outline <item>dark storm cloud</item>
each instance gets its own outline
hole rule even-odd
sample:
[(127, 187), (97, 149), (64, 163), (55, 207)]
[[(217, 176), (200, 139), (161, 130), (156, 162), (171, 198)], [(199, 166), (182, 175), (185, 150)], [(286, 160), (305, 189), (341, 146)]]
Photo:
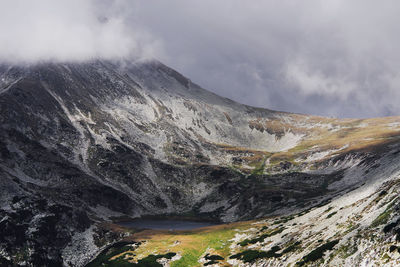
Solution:
[(382, 1), (362, 0), (347, 1), (341, 0), (274, 1), (270, 0), (204, 0), (200, 1), (178, 0), (131, 0), (68, 0), (7, 1), (0, 0), (1, 7), (0, 26), (0, 60), (19, 60), (24, 61), (47, 60), (82, 60), (95, 57), (109, 58), (133, 56), (144, 58), (154, 57), (175, 68), (205, 88), (243, 103), (280, 110), (326, 115), (362, 117), (399, 114), (400, 84), (400, 36), (398, 32), (400, 2), (393, 0)]

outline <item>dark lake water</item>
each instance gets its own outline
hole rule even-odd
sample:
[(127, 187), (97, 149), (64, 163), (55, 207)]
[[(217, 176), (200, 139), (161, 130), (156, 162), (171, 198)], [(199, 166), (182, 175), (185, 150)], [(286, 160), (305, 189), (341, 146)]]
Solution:
[(217, 225), (217, 223), (203, 222), (192, 221), (182, 220), (166, 220), (144, 219), (135, 219), (135, 220), (124, 222), (119, 222), (116, 224), (126, 227), (130, 228), (143, 229), (166, 230), (189, 230), (208, 226)]

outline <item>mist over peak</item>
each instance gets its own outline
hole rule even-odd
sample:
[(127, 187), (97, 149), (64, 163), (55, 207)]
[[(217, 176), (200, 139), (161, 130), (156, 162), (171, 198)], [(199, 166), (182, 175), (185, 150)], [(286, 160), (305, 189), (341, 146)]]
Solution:
[(120, 1), (87, 1), (69, 0), (53, 1), (49, 0), (27, 1), (18, 0), (14, 1), (1, 1), (0, 32), (0, 62), (24, 62), (29, 63), (41, 61), (84, 61), (92, 59), (109, 59), (133, 57), (151, 57), (151, 51), (154, 44), (149, 35), (139, 29), (135, 29), (132, 25), (128, 27), (123, 18)]
[(365, 117), (388, 116), (399, 114), (400, 59), (398, 49), (400, 42), (397, 32), (399, 1), (391, 0), (380, 3), (370, 0), (357, 0), (350, 3), (340, 0), (328, 0), (323, 3), (313, 0), (302, 3), (295, 1), (285, 1), (281, 2), (256, 0), (251, 3), (239, 0), (202, 1), (172, 0), (167, 1), (157, 0), (142, 1), (138, 0), (62, 0), (14, 1), (0, 0), (0, 63), (31, 63), (44, 61), (79, 62), (97, 59), (157, 59), (172, 67), (202, 86), (218, 94), (245, 104), (277, 110), (337, 117)]

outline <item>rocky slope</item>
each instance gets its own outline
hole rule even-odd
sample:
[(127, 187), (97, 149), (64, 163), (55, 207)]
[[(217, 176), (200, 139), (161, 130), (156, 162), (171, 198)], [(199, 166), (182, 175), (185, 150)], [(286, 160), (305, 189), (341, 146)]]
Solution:
[[(238, 248), (232, 247), (229, 253), (238, 253), (245, 248), (266, 250), (277, 242), (282, 246), (300, 234), (302, 252), (288, 258), (273, 257), (266, 262), (267, 266), (293, 262), (318, 244), (318, 240), (329, 241), (336, 236), (344, 237), (343, 229), (350, 223), (358, 226), (346, 234), (350, 241), (360, 230), (368, 239), (371, 235), (370, 225), (378, 214), (390, 205), (390, 214), (384, 220), (396, 223), (386, 234), (379, 230), (376, 238), (395, 238), (396, 224), (397, 186), (400, 119), (395, 117), (363, 120), (350, 119), (342, 120), (279, 112), (246, 106), (218, 96), (201, 88), (177, 72), (158, 62), (127, 62), (95, 61), (83, 63), (44, 63), (26, 66), (0, 66), (0, 199), (0, 262), (32, 266), (82, 266), (107, 245), (130, 234), (101, 226), (103, 222), (119, 216), (139, 217), (143, 215), (170, 214), (210, 218), (224, 222), (238, 221), (273, 216), (286, 216), (316, 207), (312, 211), (281, 223), (284, 228), (273, 243), (264, 239)], [(366, 256), (352, 253), (351, 264), (360, 263)], [(247, 238), (257, 238), (258, 230), (245, 229)], [(270, 227), (271, 219), (261, 219), (257, 223)], [(366, 249), (377, 244), (372, 241), (362, 241)], [(369, 256), (371, 260), (384, 255), (379, 251)], [(229, 264), (246, 264), (238, 257)], [(341, 240), (334, 248), (349, 242)]]

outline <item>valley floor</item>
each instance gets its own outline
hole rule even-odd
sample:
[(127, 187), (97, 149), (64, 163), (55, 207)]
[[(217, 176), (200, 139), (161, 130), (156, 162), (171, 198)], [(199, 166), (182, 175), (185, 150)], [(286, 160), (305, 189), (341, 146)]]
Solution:
[(188, 231), (166, 231), (146, 230), (131, 234), (124, 239), (124, 243), (108, 249), (88, 266), (239, 266), (400, 266), (400, 218), (398, 214), (400, 207), (399, 191), (400, 187), (400, 181), (397, 177), (380, 184), (368, 185), (353, 191), (326, 204), (293, 215), (219, 225)]

